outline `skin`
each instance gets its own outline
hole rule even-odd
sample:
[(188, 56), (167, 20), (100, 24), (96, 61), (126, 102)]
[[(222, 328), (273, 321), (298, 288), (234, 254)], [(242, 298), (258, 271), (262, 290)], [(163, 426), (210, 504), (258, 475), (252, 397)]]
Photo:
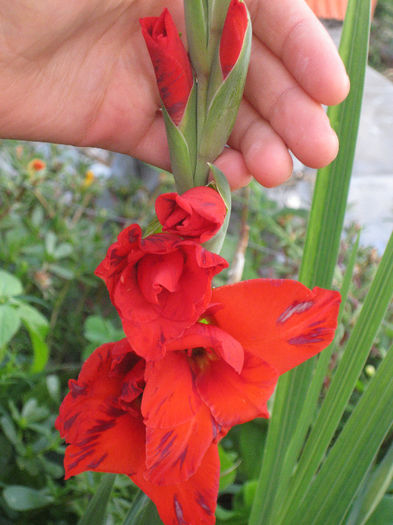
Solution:
[[(159, 15), (168, 2), (164, 0), (54, 0), (0, 0), (0, 137), (44, 141), (84, 146), (94, 146), (128, 154), (165, 169), (169, 169), (169, 156), (162, 117), (159, 110), (160, 101), (150, 60), (140, 31), (139, 17)], [(244, 97), (229, 145), (216, 164), (225, 172), (233, 188), (246, 185), (252, 176), (265, 186), (274, 186), (284, 182), (293, 170), (289, 149), (306, 165), (316, 168), (326, 165), (335, 158), (338, 148), (337, 139), (321, 106), (339, 104), (349, 92), (349, 82), (344, 67), (329, 36), (303, 0), (246, 0), (253, 23), (253, 49)], [(170, 0), (170, 10), (179, 31), (185, 32), (181, 0)]]

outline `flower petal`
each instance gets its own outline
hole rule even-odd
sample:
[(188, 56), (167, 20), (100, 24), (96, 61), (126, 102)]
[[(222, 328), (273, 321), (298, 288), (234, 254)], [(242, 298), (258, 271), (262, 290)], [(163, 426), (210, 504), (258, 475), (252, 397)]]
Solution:
[(310, 290), (299, 282), (288, 280), (277, 280), (257, 279), (213, 289), (212, 301), (221, 303), (223, 308), (215, 312), (213, 316), (218, 326), (227, 331), (241, 343), (244, 349), (261, 358), (273, 366), (282, 374), (318, 353), (332, 341), (335, 332), (340, 301), (340, 296), (338, 292), (317, 288)]
[(191, 420), (170, 429), (146, 427), (146, 465), (147, 473), (144, 477), (153, 483), (166, 485), (186, 481), (197, 471), (206, 452), (214, 440), (213, 427), (213, 420), (208, 408), (202, 404), (196, 414)]
[[(108, 343), (96, 349), (83, 365), (78, 381), (69, 381), (70, 391), (62, 403), (55, 426), (70, 445), (66, 449), (65, 462), (66, 478), (87, 470), (123, 473), (129, 475), (141, 468), (141, 458), (144, 454), (145, 432), (141, 415), (135, 409), (127, 410), (120, 404), (124, 378), (128, 381), (130, 388), (137, 388), (137, 383), (140, 379), (140, 358), (133, 353), (126, 339), (116, 343)], [(132, 376), (134, 370), (138, 373)], [(133, 401), (128, 397), (127, 402)]]
[(104, 413), (95, 413), (91, 418), (91, 425), (85, 426), (80, 440), (75, 444), (70, 444), (66, 449), (64, 462), (66, 479), (79, 473), (87, 471), (108, 472), (125, 474), (130, 476), (144, 467), (143, 460), (144, 456), (145, 430), (142, 420), (133, 417), (127, 413), (110, 417)]
[(185, 331), (182, 337), (176, 340), (167, 343), (166, 347), (167, 351), (176, 350), (183, 350), (197, 348), (204, 348), (208, 352), (213, 351), (216, 355), (220, 357), (237, 372), (240, 373), (242, 369), (244, 360), (244, 352), (241, 344), (228, 333), (216, 326), (197, 323)]
[(141, 408), (147, 426), (165, 429), (169, 429), (192, 419), (200, 408), (201, 402), (195, 390), (194, 381), (185, 352), (170, 352), (160, 360), (147, 362), (145, 376), (146, 383)]
[(152, 500), (155, 504), (162, 520), (165, 525), (214, 525), (215, 521), (215, 510), (218, 491), (220, 465), (219, 464), (217, 445), (213, 443), (206, 453), (199, 469), (190, 479), (182, 483), (165, 486), (153, 484), (145, 480), (142, 473), (137, 474), (131, 478)]
[(204, 402), (208, 405), (215, 420), (224, 427), (236, 425), (258, 417), (269, 417), (266, 403), (272, 394), (276, 385), (278, 377), (277, 371), (259, 358), (247, 353), (241, 374), (237, 373), (223, 361), (212, 361), (210, 365), (200, 372), (196, 380), (196, 385), (199, 393)]

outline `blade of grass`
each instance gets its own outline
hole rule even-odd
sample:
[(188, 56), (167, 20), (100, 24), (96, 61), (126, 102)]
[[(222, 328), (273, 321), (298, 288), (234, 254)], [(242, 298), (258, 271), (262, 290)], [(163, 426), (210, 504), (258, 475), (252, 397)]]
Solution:
[[(305, 250), (300, 271), (300, 280), (309, 287), (318, 286), (330, 287), (338, 253), (354, 157), (360, 114), (368, 47), (368, 39), (370, 23), (370, 0), (350, 0), (344, 25), (340, 51), (350, 77), (353, 88), (343, 104), (329, 109), (328, 115), (341, 143), (341, 148), (336, 160), (329, 166), (318, 172), (307, 233)], [(288, 461), (284, 463), (284, 455), (282, 451), (287, 449), (297, 426), (315, 364), (314, 358), (280, 378), (278, 385), (256, 494), (251, 511), (249, 525), (268, 525), (273, 522), (271, 512), (284, 469), (286, 478), (295, 466)]]
[(375, 374), (335, 443), (302, 504), (299, 508), (294, 518), (287, 521), (288, 525), (302, 523), (313, 525), (323, 524), (330, 525), (338, 525), (343, 522), (349, 507), (355, 496), (361, 482), (364, 478), (383, 440), (393, 423), (393, 383), (392, 379), (393, 361), (393, 348), (391, 348)]
[(103, 525), (105, 521), (106, 509), (112, 490), (116, 478), (116, 474), (104, 474), (97, 491), (89, 503), (85, 513), (77, 525)]
[(306, 494), (313, 476), (322, 460), (340, 421), (348, 401), (367, 358), (370, 349), (388, 306), (393, 295), (393, 233), (389, 242), (349, 340), (325, 398), (305, 446), (289, 488), (280, 516), (280, 523), (289, 524), (295, 508), (300, 504)]

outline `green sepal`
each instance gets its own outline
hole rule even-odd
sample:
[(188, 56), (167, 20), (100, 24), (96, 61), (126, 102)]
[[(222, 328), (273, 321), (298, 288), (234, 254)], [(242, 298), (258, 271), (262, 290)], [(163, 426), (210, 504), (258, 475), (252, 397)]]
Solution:
[(172, 171), (178, 192), (182, 193), (193, 187), (193, 179), (196, 161), (196, 86), (194, 85), (189, 96), (182, 120), (177, 127), (163, 105), (162, 108), (167, 135)]
[(231, 192), (229, 184), (225, 176), (222, 171), (212, 164), (208, 163), (208, 166), (212, 173), (212, 180), (209, 184), (209, 186), (215, 189), (220, 195), (226, 205), (227, 211), (224, 221), (220, 229), (214, 237), (203, 244), (204, 248), (212, 252), (217, 253), (221, 251), (225, 238), (230, 218), (231, 210)]
[(162, 226), (158, 220), (157, 218), (154, 218), (148, 225), (144, 232), (143, 233), (143, 238), (145, 238), (149, 236), (154, 234), (161, 233), (162, 231)]
[(206, 0), (185, 0), (184, 5), (188, 50), (194, 70), (195, 70), (198, 76), (208, 74), (209, 68), (207, 53), (207, 44), (208, 40), (207, 31), (207, 9)]
[(234, 125), (242, 97), (247, 74), (251, 49), (251, 42), (252, 32), (250, 18), (249, 21), (242, 48), (237, 61), (225, 80), (222, 80), (222, 73), (217, 50), (217, 55), (209, 82), (208, 101), (205, 123), (198, 150), (198, 160), (199, 168), (195, 178), (196, 185), (201, 185), (205, 183), (207, 169), (206, 164), (215, 160), (221, 153), (226, 143)]

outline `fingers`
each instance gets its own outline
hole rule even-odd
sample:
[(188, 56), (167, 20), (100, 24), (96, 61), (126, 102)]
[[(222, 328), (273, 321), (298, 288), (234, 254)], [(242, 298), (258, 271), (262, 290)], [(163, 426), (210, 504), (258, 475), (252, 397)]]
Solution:
[(333, 42), (327, 32), (314, 15), (304, 0), (281, 0), (277, 2), (261, 0), (248, 0), (248, 5), (253, 21), (254, 34), (279, 58), (288, 70), (307, 93), (317, 101), (323, 104), (332, 105), (340, 103), (348, 93), (349, 87), (349, 81), (344, 67)]
[(284, 182), (290, 177), (292, 170), (292, 160), (289, 154), (287, 147), (280, 137), (272, 128), (269, 123), (262, 119), (254, 109), (244, 100), (240, 107), (237, 121), (230, 139), (230, 145), (237, 150), (240, 151), (244, 158), (244, 163), (247, 168), (248, 172), (252, 174), (258, 182), (265, 186), (270, 187), (275, 186)]
[(338, 146), (337, 138), (321, 106), (310, 97), (304, 91), (283, 65), (281, 61), (261, 42), (255, 41), (248, 74), (245, 92), (246, 97), (256, 111), (264, 120), (269, 122), (275, 132), (300, 161), (307, 165), (316, 168), (324, 166), (333, 160), (337, 154)]

